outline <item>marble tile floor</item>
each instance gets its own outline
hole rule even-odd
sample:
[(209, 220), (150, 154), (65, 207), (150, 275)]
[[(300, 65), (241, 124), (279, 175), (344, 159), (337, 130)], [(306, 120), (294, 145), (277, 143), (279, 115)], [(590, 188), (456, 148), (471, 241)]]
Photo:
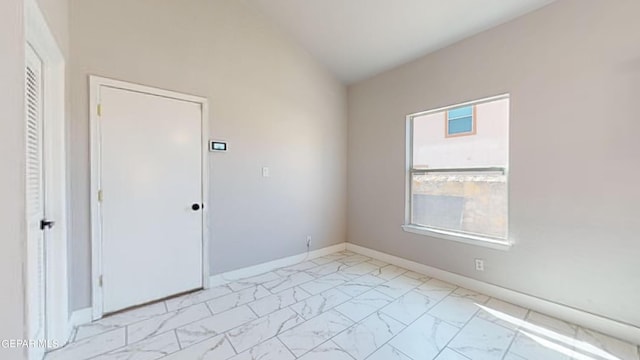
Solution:
[(70, 359), (131, 360), (189, 360), (196, 359), (219, 360), (365, 360), (495, 360), (640, 360), (638, 346), (435, 279), (348, 251), (342, 251), (256, 276), (121, 313), (78, 327), (68, 345), (47, 355), (46, 360)]

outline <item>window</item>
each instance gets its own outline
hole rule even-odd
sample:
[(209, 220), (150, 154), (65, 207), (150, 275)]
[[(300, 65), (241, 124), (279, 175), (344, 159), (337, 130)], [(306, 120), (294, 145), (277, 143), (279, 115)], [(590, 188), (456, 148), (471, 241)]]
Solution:
[(407, 211), (404, 230), (448, 239), (500, 248), (508, 248), (508, 161), (509, 95), (495, 97), (415, 114), (408, 116), (408, 134)]
[(476, 121), (475, 106), (465, 106), (446, 111), (446, 125), (445, 123), (446, 133), (445, 137), (472, 135), (476, 134), (475, 119)]

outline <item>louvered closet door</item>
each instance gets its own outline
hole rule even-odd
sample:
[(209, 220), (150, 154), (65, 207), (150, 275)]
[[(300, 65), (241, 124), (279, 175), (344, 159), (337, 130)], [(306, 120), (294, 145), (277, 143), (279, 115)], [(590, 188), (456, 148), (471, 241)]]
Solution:
[(45, 339), (45, 254), (44, 233), (40, 228), (41, 222), (44, 218), (44, 207), (43, 144), (42, 86), (42, 62), (33, 49), (27, 45), (26, 54), (25, 79), (26, 129), (26, 193), (28, 270), (27, 284), (28, 288), (28, 322), (30, 339)]

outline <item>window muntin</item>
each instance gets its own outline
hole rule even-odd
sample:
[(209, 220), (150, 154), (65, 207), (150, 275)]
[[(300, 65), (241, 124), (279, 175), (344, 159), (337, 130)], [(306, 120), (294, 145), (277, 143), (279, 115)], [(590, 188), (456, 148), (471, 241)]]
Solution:
[[(466, 237), (500, 243), (508, 243), (508, 151), (509, 97), (505, 95), (410, 116), (409, 163), (408, 183), (409, 187), (406, 226), (445, 233), (459, 237)], [(466, 120), (465, 129), (469, 129), (469, 119), (475, 136), (450, 138), (449, 133), (450, 121)]]

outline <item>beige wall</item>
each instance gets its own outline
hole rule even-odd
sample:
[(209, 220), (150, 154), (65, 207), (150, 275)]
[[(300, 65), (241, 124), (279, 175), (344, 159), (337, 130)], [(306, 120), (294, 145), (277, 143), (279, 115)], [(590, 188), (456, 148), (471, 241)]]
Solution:
[[(0, 181), (0, 198), (3, 202), (0, 206), (0, 290), (0, 339), (17, 339), (24, 338), (24, 299), (22, 274), (23, 270), (25, 231), (24, 147), (24, 47), (25, 41), (23, 15), (24, 0), (2, 0), (0, 4), (0, 48), (3, 52), (0, 56), (0, 133), (2, 137), (0, 144), (0, 168), (4, 169)], [(68, 43), (66, 12), (66, 0), (41, 0), (49, 4), (41, 9), (61, 48), (65, 49)], [(22, 359), (24, 355), (23, 349), (0, 349), (0, 359)]]
[[(210, 176), (211, 272), (218, 273), (304, 252), (307, 233), (313, 236), (312, 249), (346, 241), (346, 90), (337, 80), (243, 1), (205, 0), (182, 1), (178, 0), (73, 0), (71, 4), (71, 70), (72, 74), (71, 171), (73, 215), (71, 245), (71, 308), (76, 309), (90, 306), (89, 172), (88, 107), (87, 75), (93, 74), (208, 97), (211, 106), (210, 137), (229, 141), (229, 152), (209, 154)], [(270, 178), (261, 177), (261, 166), (270, 166)]]
[(66, 58), (68, 58), (69, 42), (69, 0), (37, 0), (38, 3), (47, 23), (55, 38), (61, 51)]
[[(22, 265), (25, 234), (24, 167), (24, 152), (23, 87), (24, 46), (23, 15), (23, 0), (5, 0), (0, 2), (0, 48), (3, 52), (0, 56), (0, 131), (2, 137), (0, 144), (0, 166), (3, 172), (0, 178), (0, 245), (0, 307), (0, 339), (22, 338), (24, 334), (24, 323)], [(0, 359), (21, 359), (22, 350), (8, 350), (0, 348)]]
[[(633, 0), (608, 1), (560, 0), (554, 4), (349, 88), (348, 183), (348, 238), (350, 242), (636, 325), (640, 327), (640, 268), (638, 261), (640, 250), (637, 231), (640, 196), (638, 181), (640, 177), (638, 102), (640, 98), (640, 2)], [(510, 148), (510, 233), (515, 246), (505, 252), (406, 233), (401, 230), (404, 215), (405, 181), (405, 116), (419, 111), (503, 93), (511, 93)], [(486, 270), (482, 274), (474, 270), (473, 258), (486, 259)]]

